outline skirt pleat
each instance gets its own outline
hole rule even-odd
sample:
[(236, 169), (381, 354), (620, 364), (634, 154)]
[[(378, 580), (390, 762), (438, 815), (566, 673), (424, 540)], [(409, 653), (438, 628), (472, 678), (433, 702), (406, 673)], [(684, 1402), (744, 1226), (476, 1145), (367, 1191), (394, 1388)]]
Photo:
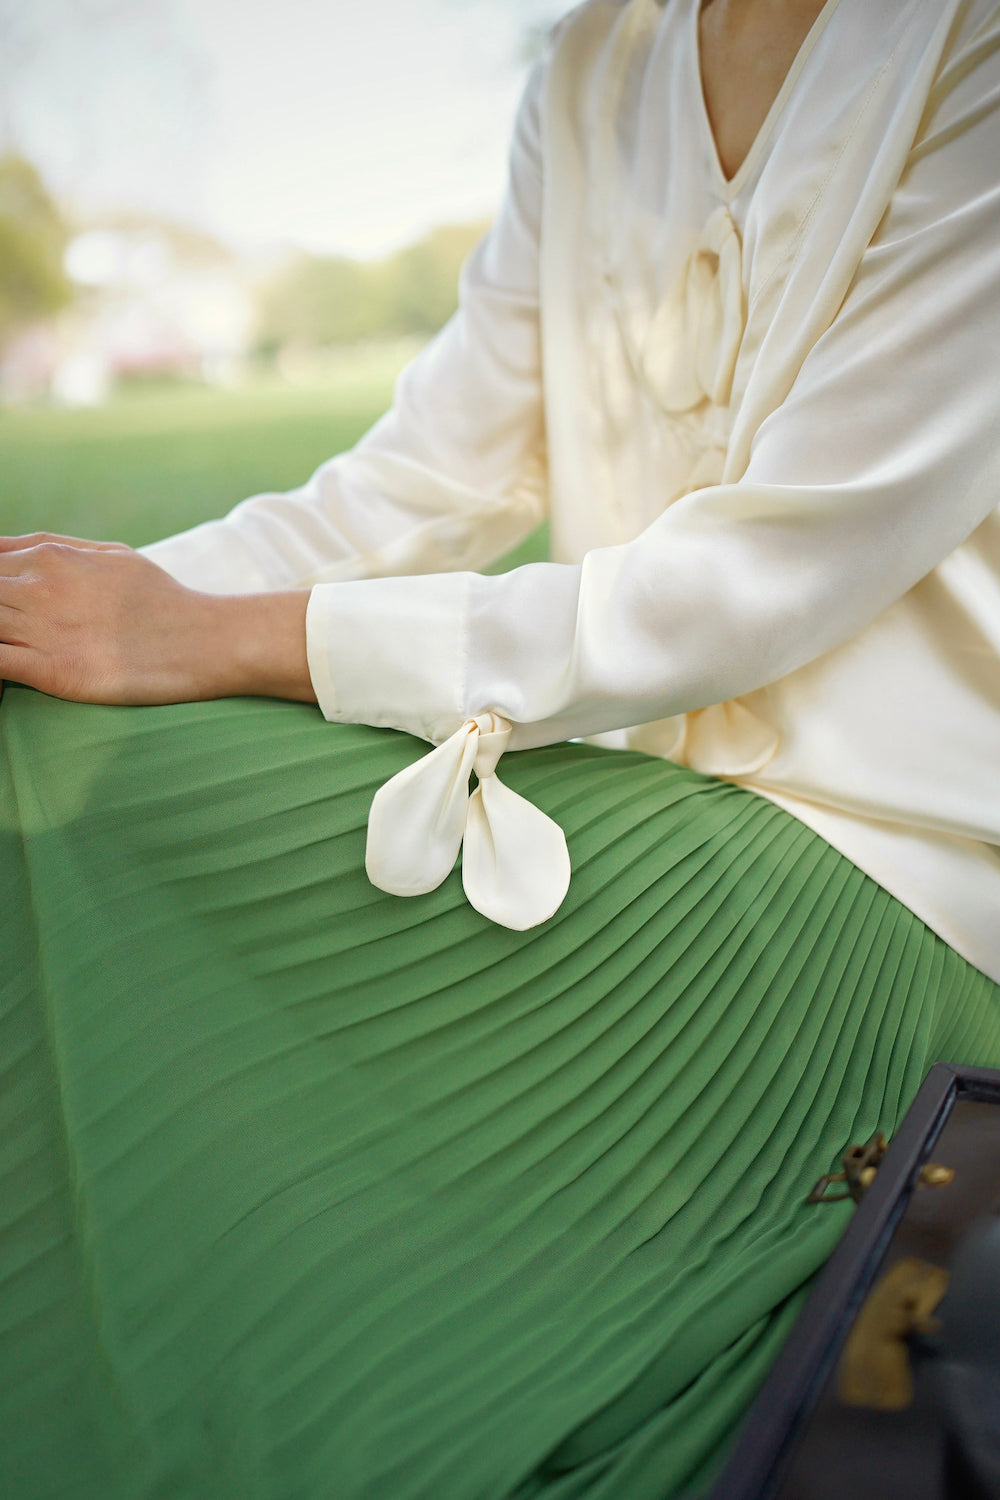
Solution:
[(639, 754), (566, 744), (504, 758), (502, 777), (565, 827), (575, 872), (565, 906), (545, 925), (519, 934), (489, 924), (466, 904), (458, 870), (434, 893), (403, 901), (374, 890), (364, 875), (365, 825), (373, 791), (427, 747), (394, 732), (326, 724), (312, 708), (250, 699), (145, 710), (83, 707), (8, 688), (0, 715), (0, 1496), (12, 1500), (662, 1500), (706, 1484), (740, 1416), (787, 1336), (810, 1281), (844, 1229), (851, 1207), (808, 1207), (805, 1194), (851, 1142), (893, 1130), (934, 1060), (1000, 1066), (1000, 992), (882, 889), (790, 815), (748, 791)]

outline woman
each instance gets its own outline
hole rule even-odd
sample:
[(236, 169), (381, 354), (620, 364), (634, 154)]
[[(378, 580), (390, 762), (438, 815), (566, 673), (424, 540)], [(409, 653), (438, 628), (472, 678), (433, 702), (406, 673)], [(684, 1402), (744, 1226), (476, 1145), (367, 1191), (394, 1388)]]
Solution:
[[(997, 386), (979, 367), (1000, 332), (1000, 14), (993, 0), (794, 0), (590, 0), (567, 17), (525, 90), (502, 213), (463, 273), (461, 313), (401, 378), (393, 413), (297, 492), (252, 499), (228, 518), (136, 553), (81, 543), (9, 538), (0, 561), (0, 674), (13, 683), (0, 710), (9, 1124), (3, 1138), (10, 1269), (2, 1291), (5, 1496), (655, 1497), (701, 1488), (845, 1222), (840, 1210), (806, 1208), (805, 1191), (851, 1141), (893, 1128), (933, 1060), (1000, 1065), (999, 816), (993, 772), (1000, 735)], [(489, 579), (476, 573), (549, 513), (554, 561)]]

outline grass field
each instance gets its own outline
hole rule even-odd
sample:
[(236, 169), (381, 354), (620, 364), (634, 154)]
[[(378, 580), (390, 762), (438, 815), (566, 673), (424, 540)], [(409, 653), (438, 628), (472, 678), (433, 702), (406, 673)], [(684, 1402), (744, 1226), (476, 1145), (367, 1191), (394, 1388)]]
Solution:
[(16, 409), (0, 412), (0, 534), (18, 534), (39, 529), (140, 544), (222, 513), (249, 494), (268, 489), (287, 489), (303, 482), (321, 461), (351, 445), (390, 403), (401, 354), (391, 349), (334, 367), (311, 379), (286, 384), (274, 378), (234, 391), (192, 387), (128, 393), (97, 410)]
[[(123, 541), (137, 546), (222, 514), (246, 496), (265, 490), (286, 490), (303, 482), (321, 461), (352, 445), (390, 404), (395, 376), (412, 349), (393, 347), (344, 357), (309, 377), (286, 383), (272, 378), (235, 391), (184, 388), (124, 394), (102, 409), (65, 412), (43, 408), (0, 411), (0, 536), (37, 530)], [(544, 556), (544, 539), (537, 537), (506, 559), (506, 565)]]

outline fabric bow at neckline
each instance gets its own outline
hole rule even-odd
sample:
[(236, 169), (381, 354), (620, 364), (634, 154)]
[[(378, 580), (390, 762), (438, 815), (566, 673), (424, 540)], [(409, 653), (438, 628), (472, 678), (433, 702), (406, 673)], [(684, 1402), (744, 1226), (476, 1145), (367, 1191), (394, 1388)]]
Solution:
[[(525, 930), (549, 919), (563, 901), (570, 881), (570, 862), (563, 830), (541, 810), (505, 786), (494, 773), (510, 737), (511, 723), (497, 714), (487, 713), (468, 720), (437, 748), (396, 775), (376, 792), (369, 816), (365, 870), (374, 886), (403, 897), (427, 893), (441, 884), (453, 868), (461, 848), (463, 886), (471, 905), (488, 919), (514, 930)], [(469, 779), (474, 771), (479, 783), (470, 796)]]
[(665, 411), (687, 412), (705, 400), (724, 408), (729, 402), (738, 353), (745, 328), (745, 302), (742, 275), (742, 250), (739, 233), (729, 211), (721, 204), (710, 215), (680, 277), (653, 316), (643, 344), (642, 367), (645, 378)]

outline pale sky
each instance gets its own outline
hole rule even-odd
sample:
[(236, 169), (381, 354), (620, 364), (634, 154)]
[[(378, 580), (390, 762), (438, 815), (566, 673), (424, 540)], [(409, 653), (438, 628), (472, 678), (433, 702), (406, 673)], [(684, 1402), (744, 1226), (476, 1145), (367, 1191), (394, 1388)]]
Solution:
[(371, 255), (404, 243), (432, 224), (466, 220), (491, 214), (501, 190), (511, 120), (526, 72), (525, 38), (569, 8), (569, 0), (251, 0), (0, 0), (0, 148), (14, 144), (33, 159), (57, 194), (84, 213), (103, 207), (135, 207), (195, 221), (244, 246), (288, 241), (315, 250)]

